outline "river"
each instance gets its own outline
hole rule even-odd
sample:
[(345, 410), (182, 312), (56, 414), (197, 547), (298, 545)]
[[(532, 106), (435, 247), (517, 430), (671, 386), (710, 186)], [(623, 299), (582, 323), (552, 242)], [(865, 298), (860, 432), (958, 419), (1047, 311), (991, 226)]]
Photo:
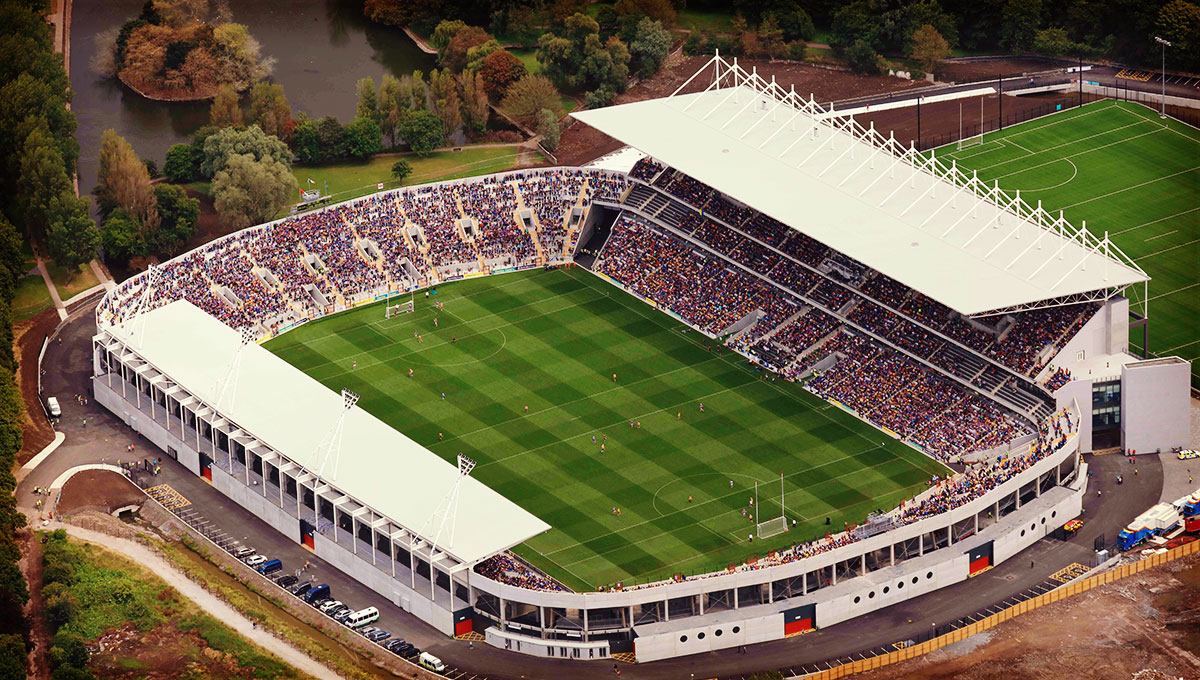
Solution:
[[(353, 118), (356, 106), (355, 81), (368, 75), (378, 84), (385, 72), (399, 76), (417, 69), (427, 71), (435, 65), (402, 31), (369, 22), (363, 17), (361, 0), (289, 0), (285, 2), (233, 2), (233, 21), (245, 24), (262, 46), (262, 54), (277, 59), (271, 81), (282, 84), (293, 112), (303, 111), (313, 118), (333, 114), (345, 123)], [(71, 34), (71, 82), (74, 95), (72, 106), (78, 120), (80, 193), (90, 192), (97, 179), (99, 142), (103, 131), (112, 128), (129, 141), (141, 157), (154, 160), (161, 169), (167, 149), (174, 143), (189, 141), (192, 132), (207, 122), (209, 102), (175, 103), (154, 102), (141, 97), (113, 79), (99, 77), (88, 68), (97, 33), (125, 22), (140, 12), (145, 0), (73, 0)]]

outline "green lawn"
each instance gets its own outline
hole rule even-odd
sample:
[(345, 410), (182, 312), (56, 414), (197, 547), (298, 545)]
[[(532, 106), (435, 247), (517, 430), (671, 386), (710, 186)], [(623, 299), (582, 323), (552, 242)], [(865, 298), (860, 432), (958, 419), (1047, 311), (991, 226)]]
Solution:
[(502, 171), (516, 166), (519, 148), (513, 145), (491, 147), (462, 147), (461, 151), (438, 151), (423, 159), (413, 154), (378, 156), (364, 162), (344, 162), (315, 166), (294, 165), (292, 171), (301, 189), (314, 188), (324, 191), (326, 185), (335, 202), (377, 191), (377, 184), (383, 182), (388, 190), (399, 185), (392, 179), (391, 166), (402, 158), (412, 166), (413, 171), (405, 184), (422, 184)]
[(12, 309), (13, 321), (18, 322), (31, 318), (42, 311), (53, 306), (53, 302), (41, 276), (36, 274), (19, 278), (16, 282), (14, 297), (11, 305)]
[[(1103, 101), (1029, 122), (986, 136), (983, 144), (956, 151), (947, 146), (936, 153), (945, 160), (956, 159), (959, 165), (978, 170), (980, 179), (990, 183), (997, 179), (1003, 189), (1021, 189), (1023, 198), (1032, 204), (1039, 200), (1051, 213), (1063, 209), (1068, 220), (1077, 226), (1086, 219), (1088, 229), (1099, 236), (1108, 231), (1113, 241), (1153, 278), (1149, 285), (1150, 349), (1155, 356), (1177, 355), (1193, 361), (1192, 386), (1200, 385), (1200, 306), (1200, 131), (1171, 119), (1163, 120), (1153, 111), (1139, 104)], [(1130, 338), (1131, 352), (1142, 353), (1142, 329), (1132, 329)], [(1131, 305), (1139, 308), (1144, 297), (1141, 285), (1128, 289)]]
[[(362, 396), (359, 405), (451, 462), (460, 451), (478, 461), (475, 476), (553, 527), (515, 550), (573, 588), (588, 590), (604, 584), (662, 579), (675, 572), (703, 572), (824, 534), (827, 515), (836, 528), (924, 489), (929, 476), (945, 472), (941, 465), (789, 383), (764, 381), (738, 354), (711, 351), (714, 343), (582, 269), (524, 272), (440, 286), (437, 299), (445, 304), (440, 312), (421, 300), (415, 313), (386, 321), (378, 305), (306, 325), (268, 343), (266, 347), (332, 389), (350, 388)], [(757, 479), (762, 485), (759, 503), (766, 517), (779, 516), (779, 473), (786, 474), (786, 514), (798, 527), (775, 538), (746, 543), (755, 525), (742, 515)], [(413, 330), (421, 330), (425, 343), (413, 340)]]
[(70, 277), (66, 268), (49, 262), (47, 264), (50, 275), (55, 284), (61, 299), (68, 300), (75, 295), (97, 285), (99, 281), (88, 264), (80, 265)]
[(523, 49), (515, 48), (508, 50), (523, 63), (530, 74), (540, 74), (542, 69), (541, 63), (536, 58), (536, 49)]

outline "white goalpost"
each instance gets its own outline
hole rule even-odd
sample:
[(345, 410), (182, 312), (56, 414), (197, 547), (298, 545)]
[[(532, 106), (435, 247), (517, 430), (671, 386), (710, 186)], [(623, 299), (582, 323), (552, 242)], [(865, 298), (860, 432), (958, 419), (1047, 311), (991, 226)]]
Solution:
[(959, 123), (959, 138), (957, 148), (960, 151), (968, 147), (982, 145), (985, 137), (984, 126), (984, 102), (985, 96), (980, 95), (980, 114), (979, 133), (968, 138), (963, 139), (962, 130), (963, 126), (962, 117), (962, 104), (960, 100)]
[(385, 319), (390, 319), (397, 316), (414, 311), (414, 298), (410, 295), (410, 300), (401, 302), (394, 305), (390, 304), (386, 305), (385, 310)]
[[(781, 491), (780, 500), (780, 516), (757, 522), (757, 537), (760, 539), (769, 538), (783, 533), (788, 531), (788, 526), (785, 512), (784, 491), (784, 475), (781, 471), (780, 478)], [(755, 508), (761, 512), (762, 508), (759, 504), (758, 495), (758, 483), (756, 479), (755, 486)], [(762, 519), (761, 513), (759, 518)]]

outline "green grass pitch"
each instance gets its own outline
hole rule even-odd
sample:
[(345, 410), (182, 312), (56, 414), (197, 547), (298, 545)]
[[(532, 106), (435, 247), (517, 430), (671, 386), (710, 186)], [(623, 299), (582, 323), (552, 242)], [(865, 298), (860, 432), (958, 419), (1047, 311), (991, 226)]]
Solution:
[[(980, 179), (990, 183), (996, 179), (1005, 190), (1021, 189), (1023, 199), (1034, 206), (1041, 199), (1044, 208), (1057, 214), (1060, 209), (1075, 226), (1086, 220), (1089, 231), (1102, 236), (1107, 230), (1115, 244), (1153, 278), (1149, 286), (1150, 348), (1152, 356), (1178, 356), (1192, 360), (1192, 384), (1200, 388), (1200, 282), (1200, 131), (1172, 119), (1161, 120), (1157, 112), (1135, 103), (1101, 101), (985, 135), (983, 143), (957, 151), (951, 146), (935, 151), (945, 161), (955, 159), (965, 170), (977, 169)], [(1130, 352), (1142, 353), (1142, 329), (1131, 329)], [(1144, 295), (1141, 285), (1128, 289), (1132, 307), (1139, 311)]]
[[(835, 531), (922, 489), (931, 475), (945, 473), (945, 467), (790, 383), (767, 381), (745, 361), (664, 314), (580, 269), (566, 269), (509, 274), (442, 285), (429, 300), (419, 295), (415, 312), (385, 321), (382, 306), (374, 305), (306, 325), (270, 342), (266, 347), (332, 389), (350, 388), (361, 396), (359, 405), (451, 462), (460, 451), (478, 461), (473, 475), (550, 524), (553, 528), (514, 550), (572, 588), (587, 590), (621, 581), (627, 584), (669, 577), (673, 572), (703, 572), (824, 534), (827, 515)], [(779, 515), (780, 471), (785, 474), (786, 514), (797, 528), (771, 539), (746, 542), (755, 525), (743, 515), (758, 479), (763, 519)]]

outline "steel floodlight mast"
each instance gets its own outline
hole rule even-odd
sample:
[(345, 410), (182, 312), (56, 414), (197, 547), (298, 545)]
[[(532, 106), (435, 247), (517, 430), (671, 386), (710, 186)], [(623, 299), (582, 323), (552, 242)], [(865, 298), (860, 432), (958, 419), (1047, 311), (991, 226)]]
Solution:
[(1165, 48), (1172, 46), (1171, 42), (1155, 35), (1154, 40), (1160, 44), (1162, 53), (1162, 70), (1161, 74), (1162, 84), (1162, 95), (1160, 113), (1160, 118), (1166, 119), (1165, 108), (1165, 87), (1166, 83), (1165, 70)]
[(447, 494), (430, 517), (423, 534), (427, 536), (440, 515), (440, 521), (431, 541), (429, 555), (431, 600), (434, 599), (436, 580), (435, 563), (438, 544), (448, 522), (450, 526), (448, 540), (446, 545), (453, 546), (456, 532), (457, 514), (462, 483), (470, 474), (477, 465), (476, 461), (460, 452), (457, 456), (457, 463), (458, 473)]
[[(319, 524), (319, 503), (320, 499), (317, 494), (326, 466), (332, 457), (333, 463), (333, 476), (336, 480), (340, 460), (342, 437), (346, 415), (355, 405), (359, 399), (359, 395), (347, 389), (342, 389), (342, 408), (327, 438), (318, 445), (317, 450), (321, 463), (316, 473), (316, 479), (313, 486), (314, 490), (314, 506), (315, 524)], [(322, 449), (324, 449), (324, 455), (320, 456)]]

